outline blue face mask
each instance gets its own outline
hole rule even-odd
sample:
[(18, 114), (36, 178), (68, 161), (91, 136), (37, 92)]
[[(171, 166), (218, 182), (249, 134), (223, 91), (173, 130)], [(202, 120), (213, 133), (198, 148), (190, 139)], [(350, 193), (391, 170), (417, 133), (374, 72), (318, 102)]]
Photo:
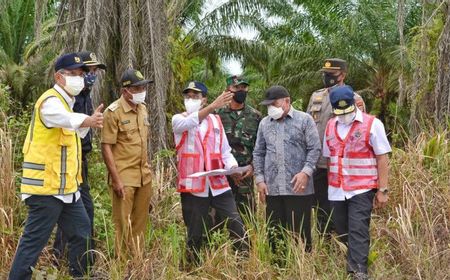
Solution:
[(89, 72), (84, 75), (84, 79), (85, 87), (90, 88), (94, 85), (95, 81), (96, 81), (97, 75), (94, 73)]

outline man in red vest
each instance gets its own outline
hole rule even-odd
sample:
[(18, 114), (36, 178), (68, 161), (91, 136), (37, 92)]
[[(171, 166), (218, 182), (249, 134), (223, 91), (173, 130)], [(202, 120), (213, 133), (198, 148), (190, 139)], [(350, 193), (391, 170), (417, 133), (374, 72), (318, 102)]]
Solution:
[(233, 96), (232, 92), (225, 92), (207, 106), (207, 88), (203, 83), (192, 81), (183, 91), (184, 102), (186, 110), (184, 113), (173, 115), (172, 123), (177, 153), (177, 166), (178, 174), (177, 191), (181, 193), (182, 214), (187, 230), (188, 262), (199, 262), (199, 251), (203, 241), (208, 213), (210, 207), (215, 208), (219, 215), (226, 218), (229, 232), (234, 238), (238, 239), (237, 246), (242, 249), (245, 232), (243, 224), (236, 206), (233, 194), (227, 180), (224, 175), (200, 177), (188, 177), (194, 173), (219, 169), (231, 169), (237, 167), (238, 163), (232, 154), (220, 117), (211, 113), (230, 103)]
[(355, 106), (354, 93), (350, 86), (338, 86), (331, 90), (330, 99), (335, 117), (328, 122), (323, 143), (323, 156), (328, 158), (328, 196), (332, 210), (332, 220), (341, 239), (348, 246), (347, 261), (347, 271), (352, 275), (353, 279), (368, 279), (368, 272), (367, 267), (370, 241), (369, 228), (372, 209), (385, 206), (388, 200), (388, 154), (391, 150), (382, 122), (373, 116), (363, 113)]

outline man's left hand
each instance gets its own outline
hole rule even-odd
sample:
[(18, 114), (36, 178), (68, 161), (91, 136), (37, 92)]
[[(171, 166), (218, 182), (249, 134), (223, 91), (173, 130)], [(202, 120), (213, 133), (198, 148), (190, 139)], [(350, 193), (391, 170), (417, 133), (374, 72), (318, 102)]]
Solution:
[(300, 172), (296, 174), (290, 182), (294, 184), (293, 191), (297, 193), (301, 193), (304, 192), (308, 184), (309, 177), (306, 173), (302, 172)]
[(373, 207), (376, 208), (381, 208), (385, 207), (387, 203), (389, 198), (387, 193), (384, 193), (380, 191), (377, 191), (373, 204)]

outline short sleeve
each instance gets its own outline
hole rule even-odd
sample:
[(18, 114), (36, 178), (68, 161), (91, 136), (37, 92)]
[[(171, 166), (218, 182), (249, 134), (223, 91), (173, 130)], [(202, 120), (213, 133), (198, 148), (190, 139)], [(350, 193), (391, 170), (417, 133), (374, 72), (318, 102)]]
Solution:
[(113, 112), (107, 109), (104, 113), (103, 126), (102, 132), (101, 143), (108, 144), (116, 144), (117, 139), (118, 127), (118, 122), (117, 122)]
[(372, 125), (370, 133), (370, 139), (369, 141), (376, 155), (381, 155), (386, 154), (391, 152), (392, 150), (386, 135), (385, 129), (383, 124), (380, 120), (375, 118)]

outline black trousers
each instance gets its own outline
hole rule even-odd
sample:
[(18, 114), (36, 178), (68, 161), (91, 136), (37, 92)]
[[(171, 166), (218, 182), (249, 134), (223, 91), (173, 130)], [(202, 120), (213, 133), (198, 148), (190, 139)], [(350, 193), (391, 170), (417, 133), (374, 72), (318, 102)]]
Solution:
[(187, 229), (188, 261), (198, 261), (198, 253), (202, 245), (207, 228), (208, 214), (209, 208), (212, 207), (222, 216), (227, 218), (227, 227), (231, 235), (235, 240), (235, 249), (246, 250), (248, 246), (245, 239), (245, 231), (243, 223), (237, 210), (233, 195), (231, 190), (217, 196), (212, 196), (210, 192), (209, 197), (198, 197), (188, 193), (181, 193), (181, 199), (183, 219)]
[(333, 225), (331, 219), (331, 210), (330, 203), (328, 199), (328, 173), (327, 169), (318, 168), (313, 176), (314, 187), (315, 191), (314, 196), (314, 206), (317, 210), (317, 228), (320, 234), (326, 234), (330, 233), (333, 229)]
[[(91, 229), (91, 236), (94, 236), (94, 208), (92, 198), (90, 192), (90, 188), (88, 180), (88, 162), (86, 158), (82, 162), (82, 176), (83, 182), (80, 186), (80, 191), (81, 199), (85, 208), (90, 221)], [(68, 238), (64, 233), (60, 226), (58, 226), (55, 237), (55, 240), (53, 246), (53, 252), (57, 260), (64, 256)], [(93, 240), (91, 240), (91, 248), (95, 250), (95, 245)]]
[(374, 196), (375, 196), (376, 190), (373, 190), (354, 196), (347, 200), (343, 201), (329, 201), (332, 208), (332, 217), (336, 231), (340, 236), (341, 241), (348, 245), (347, 261), (347, 271), (353, 273), (358, 272), (367, 273), (368, 259), (370, 240), (370, 236), (369, 229)]
[(282, 195), (278, 196), (266, 196), (266, 217), (269, 227), (269, 240), (273, 251), (277, 250), (277, 239), (280, 238), (280, 230), (285, 229), (292, 231), (296, 233), (301, 233), (302, 238), (305, 243), (305, 250), (310, 251), (312, 246), (311, 229), (311, 212), (313, 199), (313, 195), (300, 196), (286, 195)]
[(81, 199), (76, 202), (70, 203), (64, 203), (60, 200), (52, 196), (42, 196), (34, 195), (24, 200), (29, 209), (25, 227), (16, 252), (9, 276), (9, 280), (27, 280), (32, 278), (32, 268), (36, 265), (39, 255), (46, 245), (53, 230), (57, 223), (64, 231), (68, 239), (69, 248), (68, 254), (70, 274), (75, 277), (80, 277), (87, 272), (87, 268), (91, 261), (91, 254), (89, 253), (91, 236), (90, 231), (91, 226)]

